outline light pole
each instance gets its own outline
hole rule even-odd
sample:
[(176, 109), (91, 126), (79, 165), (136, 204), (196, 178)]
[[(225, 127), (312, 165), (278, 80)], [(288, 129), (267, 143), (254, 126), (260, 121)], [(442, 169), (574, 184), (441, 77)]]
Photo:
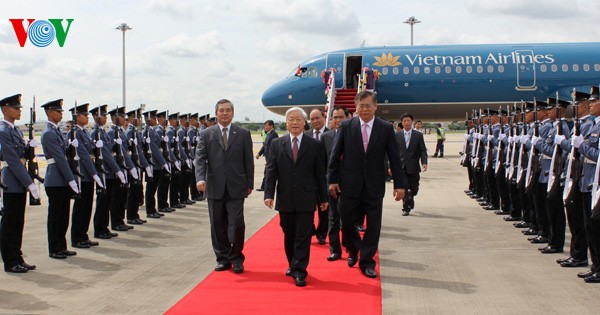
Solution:
[(122, 56), (123, 75), (122, 90), (123, 88), (122, 94), (123, 92), (122, 99), (122, 104), (123, 108), (126, 108), (126, 72), (125, 51), (125, 32), (132, 29), (132, 28), (127, 25), (126, 23), (122, 23), (120, 26), (116, 27), (116, 29), (122, 31), (123, 35)]
[(412, 47), (413, 43), (413, 30), (414, 24), (416, 24), (422, 22), (418, 20), (413, 16), (412, 16), (405, 21), (403, 23), (409, 24), (411, 28), (411, 38), (410, 36), (411, 41), (410, 42)]

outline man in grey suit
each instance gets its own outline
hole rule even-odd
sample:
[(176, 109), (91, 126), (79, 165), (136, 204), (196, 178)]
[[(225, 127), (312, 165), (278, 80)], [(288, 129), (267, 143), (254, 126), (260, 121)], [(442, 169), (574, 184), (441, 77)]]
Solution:
[(406, 177), (406, 182), (408, 190), (403, 200), (403, 206), (402, 215), (407, 216), (414, 207), (414, 196), (418, 194), (421, 166), (422, 165), (423, 172), (427, 170), (427, 151), (422, 133), (412, 128), (414, 117), (408, 113), (404, 113), (401, 117), (402, 130), (396, 133), (396, 141), (399, 147), (401, 166)]
[(231, 123), (234, 116), (234, 105), (228, 99), (223, 99), (216, 103), (215, 110), (218, 123), (200, 133), (198, 146), (195, 159), (196, 177), (198, 191), (203, 192), (208, 200), (209, 213), (211, 224), (211, 239), (217, 262), (215, 271), (222, 271), (230, 269), (232, 265), (234, 273), (242, 273), (244, 269), (243, 263), (245, 258), (242, 252), (244, 244), (245, 225), (243, 211), (245, 198), (252, 193), (254, 183), (254, 166), (251, 135), (249, 131)]

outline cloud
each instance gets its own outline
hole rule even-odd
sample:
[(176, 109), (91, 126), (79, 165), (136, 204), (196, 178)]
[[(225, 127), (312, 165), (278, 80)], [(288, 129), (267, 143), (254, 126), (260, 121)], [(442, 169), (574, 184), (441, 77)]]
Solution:
[(262, 45), (266, 52), (281, 60), (297, 62), (318, 54), (316, 50), (309, 48), (306, 42), (299, 40), (295, 37), (289, 34), (283, 34), (271, 38)]
[(522, 17), (530, 19), (560, 19), (562, 20), (571, 19), (575, 16), (586, 15), (588, 5), (596, 5), (587, 0), (571, 1), (553, 0), (537, 1), (511, 0), (498, 1), (496, 0), (479, 0), (477, 1), (471, 1), (466, 4), (467, 9), (474, 14), (492, 15), (496, 16), (500, 14), (505, 15)]
[(269, 27), (274, 27), (292, 31), (329, 36), (346, 36), (356, 33), (360, 26), (359, 18), (353, 10), (353, 5), (349, 2), (338, 0), (315, 0), (293, 1), (277, 0), (251, 1), (249, 0), (246, 3), (250, 10), (254, 10), (253, 18), (256, 23)]
[(176, 19), (181, 18), (191, 19), (196, 17), (193, 2), (189, 0), (152, 0), (147, 7), (152, 11), (159, 13), (164, 13)]
[(214, 31), (194, 36), (192, 36), (186, 33), (181, 33), (174, 36), (160, 44), (156, 47), (165, 55), (176, 57), (187, 57), (185, 58), (193, 57), (204, 56), (216, 53), (220, 53), (225, 52), (218, 32)]

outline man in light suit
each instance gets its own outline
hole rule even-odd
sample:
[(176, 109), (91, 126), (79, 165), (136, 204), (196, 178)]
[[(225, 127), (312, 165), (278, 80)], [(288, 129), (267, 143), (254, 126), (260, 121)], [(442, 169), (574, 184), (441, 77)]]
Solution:
[[(270, 154), (267, 163), (266, 169), (264, 202), (269, 208), (273, 208), (276, 186), (277, 188), (277, 201), (274, 209), (280, 212), (280, 225), (284, 233), (284, 245), (289, 268), (285, 274), (294, 278), (296, 286), (302, 287), (306, 285), (307, 269), (310, 253), (310, 243), (314, 226), (314, 213), (317, 200), (327, 200), (327, 192), (325, 174), (325, 149), (316, 139), (304, 136), (303, 128), (306, 117), (305, 111), (298, 107), (292, 107), (286, 111), (286, 124), (289, 134), (277, 139), (273, 140)], [(327, 211), (328, 202), (320, 202), (319, 207), (322, 211)]]
[[(328, 171), (329, 192), (335, 198), (340, 194), (338, 208), (342, 222), (342, 229), (349, 253), (348, 266), (353, 267), (357, 262), (360, 253), (360, 269), (365, 276), (372, 278), (377, 277), (374, 256), (377, 251), (381, 228), (383, 198), (385, 194), (386, 172), (384, 166), (385, 154), (389, 157), (394, 186), (393, 193), (396, 201), (403, 199), (405, 195), (403, 173), (400, 167), (400, 158), (393, 126), (384, 120), (374, 116), (377, 108), (376, 95), (369, 91), (364, 91), (356, 95), (355, 100), (358, 116), (343, 122), (337, 133), (329, 162)], [(367, 225), (363, 240), (353, 226), (362, 208), (366, 212), (367, 220)]]
[(243, 254), (245, 227), (243, 211), (244, 207), (244, 199), (252, 193), (254, 182), (254, 166), (251, 135), (249, 131), (231, 123), (234, 116), (234, 105), (228, 99), (223, 99), (217, 102), (215, 109), (218, 124), (206, 129), (200, 133), (195, 162), (197, 187), (198, 191), (203, 192), (208, 200), (209, 213), (211, 224), (211, 239), (217, 262), (215, 271), (229, 270), (232, 266), (235, 273), (242, 273), (244, 269), (243, 263), (245, 258)]
[[(304, 132), (304, 135), (308, 136), (320, 141), (323, 134), (330, 130), (326, 126), (326, 114), (321, 109), (315, 109), (310, 112), (309, 116), (310, 122), (310, 129)], [(319, 211), (319, 217), (318, 224), (315, 231), (315, 234), (320, 245), (324, 245), (326, 242), (329, 221), (328, 218), (328, 212), (324, 211)], [(318, 206), (323, 200), (318, 200), (316, 206)]]
[[(259, 151), (256, 155), (256, 159), (260, 159), (260, 156), (264, 156), (266, 161), (268, 160), (271, 141), (278, 138), (278, 134), (274, 129), (274, 124), (273, 120), (267, 120), (264, 124), (264, 129), (266, 133), (265, 139), (263, 145)], [(265, 180), (263, 176), (261, 187), (256, 191), (264, 191)]]
[(403, 206), (402, 215), (407, 216), (414, 207), (414, 197), (418, 194), (421, 166), (422, 165), (423, 172), (427, 170), (427, 151), (422, 133), (412, 128), (414, 117), (408, 113), (404, 113), (401, 117), (402, 130), (396, 133), (396, 141), (398, 145), (400, 156), (401, 166), (404, 171), (408, 190), (403, 201)]

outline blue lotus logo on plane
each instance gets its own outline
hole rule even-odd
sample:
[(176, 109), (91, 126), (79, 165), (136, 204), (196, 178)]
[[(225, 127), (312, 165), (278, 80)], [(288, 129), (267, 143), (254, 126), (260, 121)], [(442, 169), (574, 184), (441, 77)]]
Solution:
[[(555, 63), (555, 58), (553, 54), (522, 54), (514, 51), (508, 54), (498, 53), (490, 53), (486, 56), (478, 55), (443, 55), (405, 54), (406, 59), (411, 66), (435, 66), (458, 65), (484, 65), (492, 64), (496, 65), (517, 64), (551, 64)], [(384, 53), (380, 56), (374, 56), (375, 62), (371, 65), (380, 67), (393, 66), (398, 66), (403, 64), (399, 61), (400, 56), (394, 56), (390, 53)]]

